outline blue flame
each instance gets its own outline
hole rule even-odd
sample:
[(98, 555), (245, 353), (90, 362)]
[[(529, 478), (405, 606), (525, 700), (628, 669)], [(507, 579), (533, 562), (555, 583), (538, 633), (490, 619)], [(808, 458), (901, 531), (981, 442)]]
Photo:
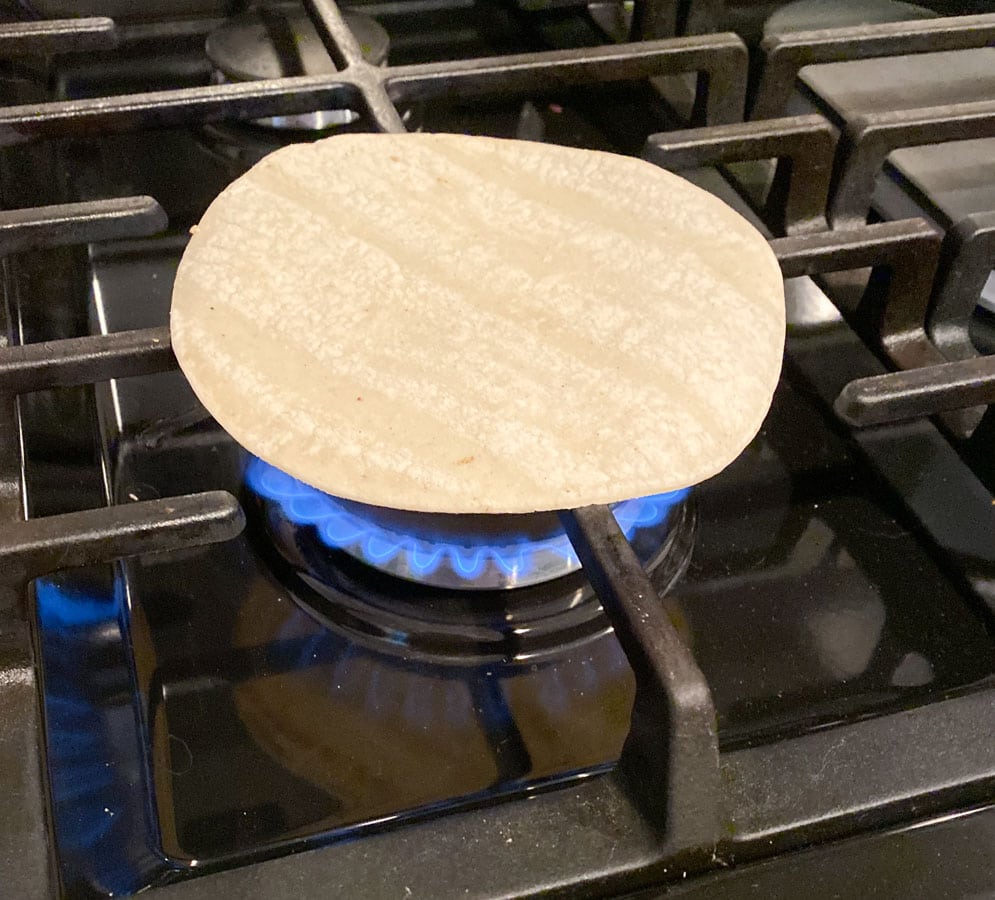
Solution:
[[(560, 531), (540, 540), (513, 536), (502, 546), (471, 535), (461, 540), (429, 539), (392, 530), (358, 513), (333, 497), (307, 485), (258, 458), (252, 457), (246, 471), (246, 484), (258, 495), (278, 504), (284, 516), (295, 524), (315, 527), (323, 542), (331, 548), (356, 551), (367, 562), (384, 565), (402, 553), (411, 572), (419, 576), (428, 576), (445, 564), (464, 580), (471, 582), (478, 578), (489, 564), (509, 576), (529, 574), (538, 553), (556, 553), (572, 566), (577, 564), (576, 554), (566, 534)], [(629, 500), (615, 505), (613, 512), (626, 537), (631, 539), (639, 529), (655, 526), (667, 518), (672, 507), (684, 500), (690, 489), (681, 490)]]

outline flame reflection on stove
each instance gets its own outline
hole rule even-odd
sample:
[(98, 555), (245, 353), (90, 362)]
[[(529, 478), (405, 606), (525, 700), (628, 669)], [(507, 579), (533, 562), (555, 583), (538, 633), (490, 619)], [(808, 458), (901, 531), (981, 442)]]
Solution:
[(142, 793), (133, 788), (142, 781), (140, 747), (124, 738), (134, 726), (134, 712), (130, 696), (120, 688), (131, 683), (125, 660), (113, 651), (118, 634), (121, 599), (113, 594), (94, 594), (56, 580), (40, 579), (35, 582), (35, 596), (45, 677), (44, 699), (47, 758), (56, 834), (62, 865), (91, 886), (90, 890), (110, 896), (134, 893), (147, 884), (148, 866), (158, 864), (144, 840), (147, 833)]

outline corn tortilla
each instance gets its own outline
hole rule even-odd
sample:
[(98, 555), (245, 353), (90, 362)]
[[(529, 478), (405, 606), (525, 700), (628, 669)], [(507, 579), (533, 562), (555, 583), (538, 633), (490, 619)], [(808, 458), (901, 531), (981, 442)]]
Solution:
[(220, 424), (249, 451), (323, 492), (373, 505), (435, 513), (518, 513), (604, 503), (686, 487), (714, 475), (735, 458), (761, 427), (780, 373), (785, 327), (783, 284), (777, 263), (763, 236), (722, 201), (671, 173), (634, 158), (552, 145), (469, 136), (349, 134), (284, 148), (265, 158), (216, 197), (194, 232), (179, 267), (172, 297), (171, 330), (176, 356), (195, 393)]

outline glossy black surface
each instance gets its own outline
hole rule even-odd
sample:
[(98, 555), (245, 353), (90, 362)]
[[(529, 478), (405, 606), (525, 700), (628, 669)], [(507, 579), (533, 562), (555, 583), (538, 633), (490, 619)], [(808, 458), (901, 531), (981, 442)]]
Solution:
[[(70, 897), (118, 894), (420, 817), (430, 817), (603, 772), (616, 759), (628, 728), (633, 677), (613, 636), (600, 626), (540, 658), (459, 662), (383, 646), (328, 628), (294, 602), (293, 581), (273, 562), (257, 522), (244, 537), (227, 545), (138, 560), (113, 571), (63, 573), (36, 587), (55, 834), (61, 875)], [(691, 646), (715, 696), (722, 749), (749, 747), (990, 685), (995, 655), (990, 612), (942, 564), (900, 500), (864, 461), (791, 358), (762, 433), (730, 468), (696, 490), (698, 532), (690, 569), (662, 603)], [(155, 194), (170, 214), (174, 232), (163, 238), (19, 259), (7, 274), (26, 340), (163, 324), (186, 229), (240, 166), (201, 130), (78, 140), (14, 157), (14, 169), (37, 178), (32, 202), (141, 193)], [(179, 373), (22, 397), (32, 514), (202, 490), (241, 488), (242, 453), (203, 414)], [(639, 88), (611, 88), (464, 106), (436, 104), (424, 112), (428, 125), (633, 151), (666, 117)], [(438, 21), (428, 41), (394, 41), (398, 62), (480, 52), (480, 21), (451, 37)], [(542, 42), (502, 7), (482, 5), (473, 16), (502, 24), (488, 53), (530, 48)], [(129, 75), (127, 65), (105, 68), (102, 81), (83, 65), (64, 79), (71, 92)], [(190, 50), (187, 78), (208, 77), (199, 55)], [(585, 34), (566, 14), (550, 18), (549, 27)], [(6, 196), (29, 191), (8, 174)], [(65, 300), (57, 306), (32, 300), (51, 291)]]
[[(612, 635), (595, 636), (540, 661), (472, 666), (413, 659), (342, 638), (303, 611), (247, 537), (230, 544), (135, 564), (94, 598), (106, 606), (105, 630), (122, 614), (130, 630), (133, 663), (143, 697), (144, 730), (128, 735), (144, 747), (157, 814), (146, 833), (173, 865), (215, 865), (359, 825), (380, 826), (407, 814), (433, 814), (454, 804), (475, 803), (607, 766), (616, 758), (626, 733), (632, 677)], [(692, 646), (715, 696), (723, 745), (754, 743), (927, 700), (981, 681), (992, 675), (992, 639), (978, 610), (952, 587), (901, 519), (897, 504), (880, 491), (801, 390), (786, 377), (761, 436), (728, 471), (697, 489), (700, 528), (691, 569), (664, 603)], [(238, 485), (242, 453), (217, 429), (200, 424), (170, 434), (160, 426), (155, 441), (132, 436), (117, 444), (114, 481), (117, 498)], [(56, 730), (52, 753), (61, 752), (60, 721), (71, 731), (74, 714), (59, 711), (89, 701), (104, 719), (128, 718), (128, 696), (122, 687), (114, 698), (61, 696), (57, 686), (125, 678), (123, 664), (81, 662), (89, 675), (62, 680), (70, 650), (50, 651), (50, 721)], [(97, 838), (106, 855), (128, 855), (136, 868), (148, 859), (121, 844), (134, 828), (111, 829)], [(107, 737), (97, 733), (81, 764), (99, 768)], [(86, 808), (99, 819), (101, 801), (84, 795), (67, 820)], [(75, 855), (95, 838), (88, 832), (75, 835)], [(146, 379), (133, 379), (118, 390), (143, 391)], [(141, 758), (129, 760), (133, 779), (142, 771)], [(114, 814), (142, 817), (130, 793), (131, 810)]]

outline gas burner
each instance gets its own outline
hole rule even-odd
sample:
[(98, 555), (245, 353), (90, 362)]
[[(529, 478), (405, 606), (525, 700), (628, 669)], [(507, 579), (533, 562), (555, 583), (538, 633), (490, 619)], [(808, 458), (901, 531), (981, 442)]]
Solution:
[[(566, 576), (580, 569), (579, 560), (554, 511), (525, 514), (436, 515), (380, 508), (333, 497), (304, 484), (258, 458), (251, 459), (246, 471), (246, 482), (256, 494), (276, 505), (281, 516), (295, 526), (313, 526), (327, 548), (343, 551), (385, 573), (427, 585), (464, 590), (484, 590), (527, 587)], [(671, 510), (687, 498), (688, 489), (619, 502), (612, 509), (626, 537), (632, 541), (637, 532), (649, 531), (654, 542), (661, 545), (668, 530)]]
[[(337, 70), (306, 11), (297, 3), (268, 6), (234, 17), (209, 35), (204, 49), (215, 68), (216, 83), (263, 80), (297, 76), (331, 74)], [(321, 131), (352, 123), (360, 117), (358, 112), (345, 108), (254, 120), (254, 124), (277, 130)], [(386, 62), (390, 43), (388, 33), (370, 16), (347, 9), (342, 14), (368, 62), (379, 66)]]
[[(247, 499), (260, 549), (297, 602), (327, 627), (381, 653), (442, 665), (507, 664), (545, 659), (608, 633), (612, 629), (554, 514), (483, 516), (426, 515), (372, 507), (324, 495), (254, 457), (244, 473)], [(615, 504), (615, 515), (662, 597), (681, 576), (690, 560), (696, 519), (688, 490)]]

